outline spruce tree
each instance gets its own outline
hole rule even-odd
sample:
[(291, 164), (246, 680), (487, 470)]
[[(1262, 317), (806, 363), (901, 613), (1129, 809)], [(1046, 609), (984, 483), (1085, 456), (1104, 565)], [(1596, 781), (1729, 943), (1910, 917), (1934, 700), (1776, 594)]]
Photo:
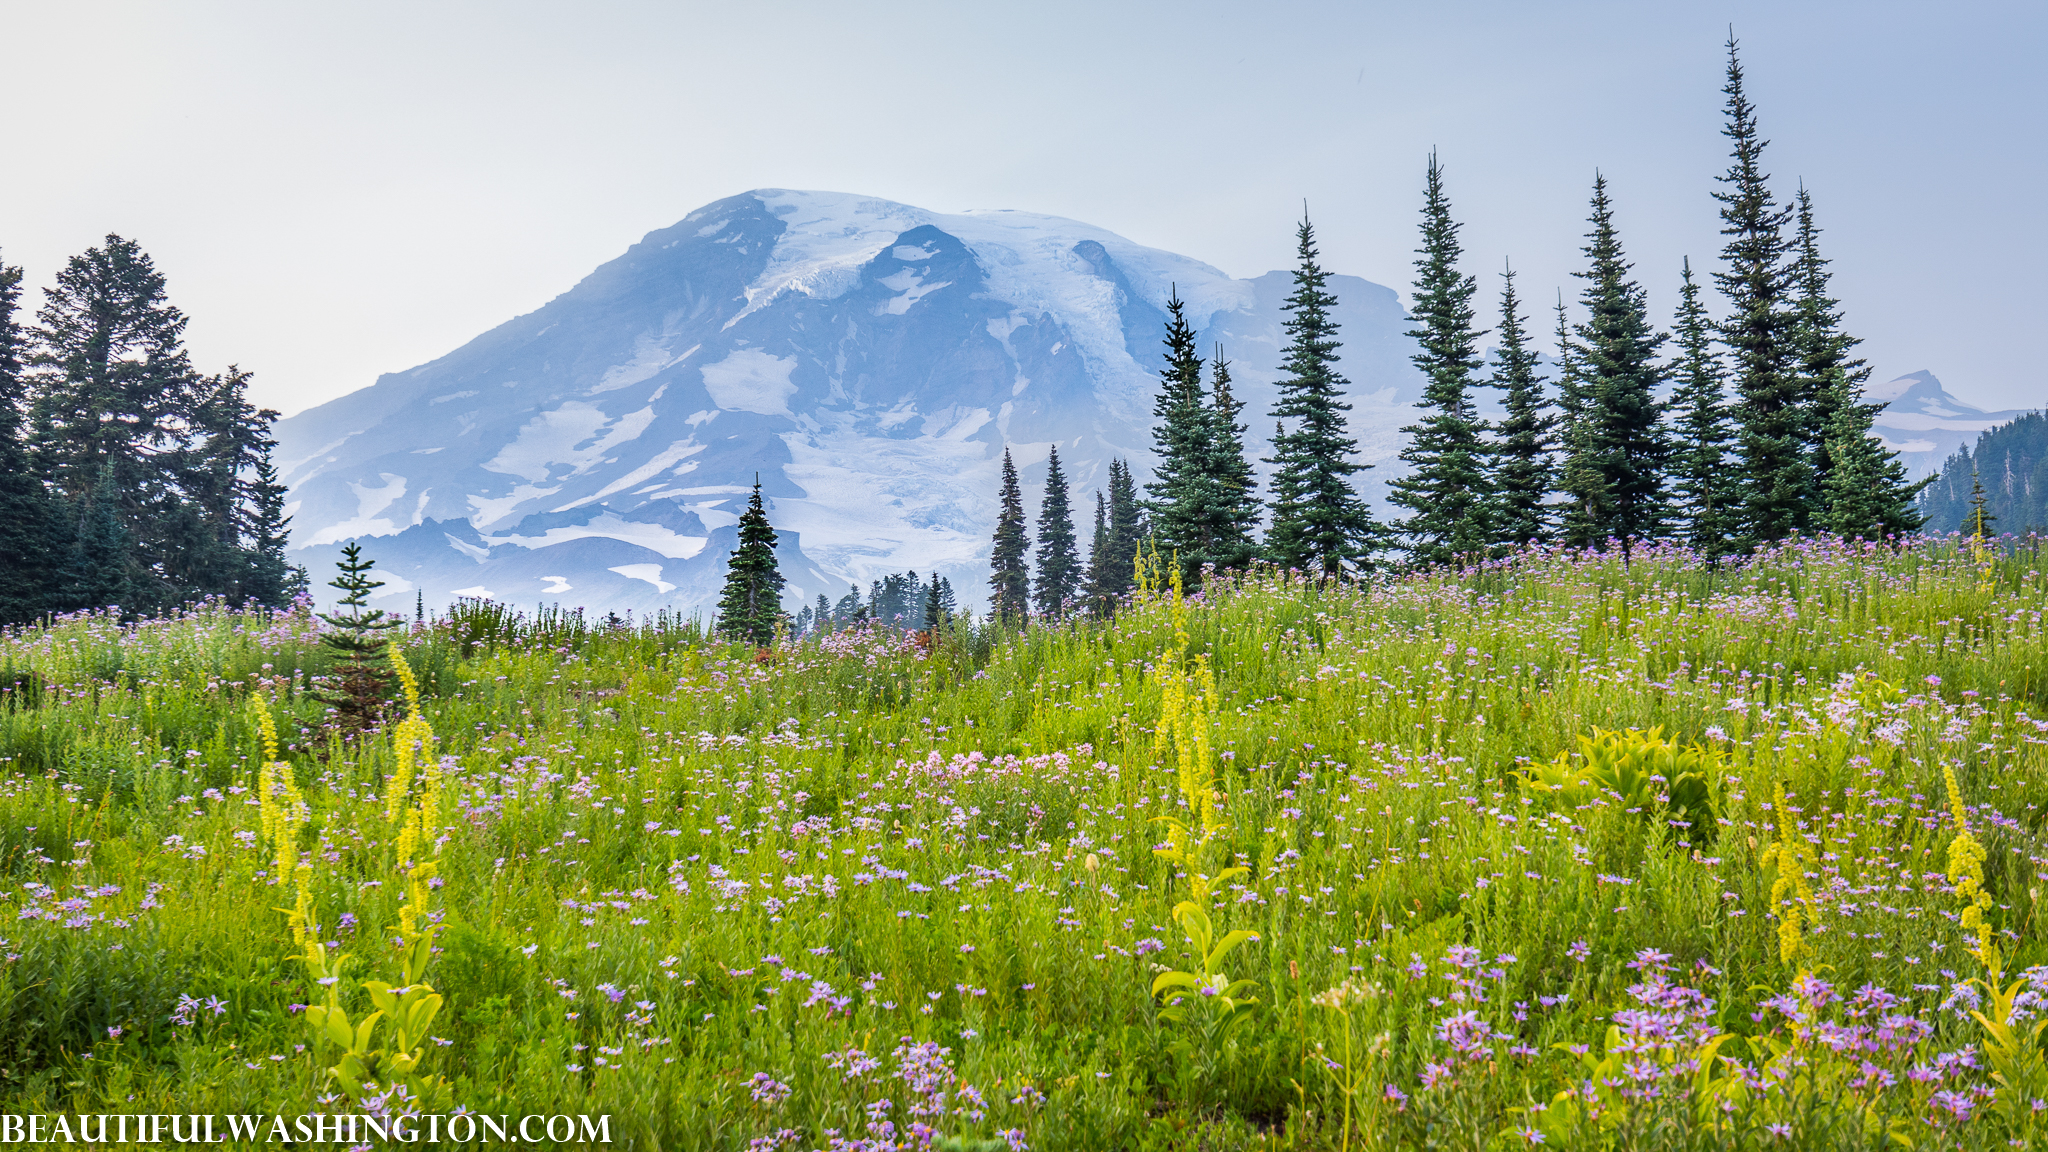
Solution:
[(1993, 536), (1992, 528), (1997, 518), (1989, 512), (1987, 494), (1977, 470), (1973, 467), (1971, 474), (1971, 495), (1969, 501), (1970, 511), (1964, 522), (1964, 531), (1976, 542), (1981, 545)]
[(133, 616), (136, 591), (131, 577), (134, 570), (133, 543), (121, 514), (121, 500), (112, 466), (101, 470), (100, 481), (86, 497), (70, 503), (78, 517), (68, 558), (61, 573), (55, 606), (64, 610), (100, 610), (120, 606)]
[(1400, 526), (1416, 564), (1442, 564), (1480, 556), (1491, 536), (1487, 515), (1491, 501), (1486, 486), (1484, 423), (1476, 414), (1471, 396), (1475, 373), (1484, 365), (1476, 347), (1483, 331), (1473, 328), (1476, 279), (1457, 270), (1462, 250), (1442, 182), (1442, 170), (1433, 151), (1428, 163), (1422, 233), (1413, 298), (1411, 335), (1420, 346), (1412, 360), (1425, 377), (1422, 396), (1415, 406), (1424, 413), (1417, 423), (1402, 429), (1411, 439), (1399, 457), (1412, 467), (1408, 475), (1390, 483), (1390, 501), (1412, 513)]
[(391, 698), (393, 677), (386, 654), (388, 632), (402, 626), (403, 620), (369, 606), (371, 594), (385, 583), (373, 577), (375, 561), (363, 557), (359, 543), (353, 540), (343, 547), (336, 578), (328, 584), (342, 594), (333, 612), (318, 615), (328, 627), (321, 633), (321, 646), (332, 662), (331, 681), (315, 695), (330, 707), (335, 728), (345, 737), (376, 726)]
[(1586, 547), (1597, 542), (1597, 510), (1590, 501), (1600, 489), (1589, 438), (1589, 399), (1581, 365), (1581, 351), (1573, 339), (1567, 310), (1561, 291), (1554, 307), (1556, 356), (1559, 391), (1559, 426), (1556, 486), (1564, 496), (1558, 508), (1560, 537), (1573, 547)]
[(1035, 601), (1040, 614), (1051, 619), (1060, 619), (1079, 594), (1083, 573), (1077, 552), (1067, 483), (1059, 462), (1057, 449), (1054, 445), (1049, 451), (1045, 494), (1042, 500), (1038, 526), (1039, 544), (1036, 556), (1037, 571)]
[(1679, 353), (1672, 372), (1678, 383), (1670, 402), (1676, 416), (1671, 477), (1679, 533), (1692, 549), (1711, 559), (1728, 553), (1735, 529), (1739, 495), (1728, 465), (1733, 436), (1725, 394), (1723, 368), (1713, 348), (1712, 322), (1699, 299), (1700, 288), (1686, 260), (1682, 269), (1681, 299), (1675, 327)]
[(1583, 459), (1573, 479), (1585, 488), (1573, 494), (1586, 514), (1587, 545), (1618, 539), (1626, 558), (1634, 542), (1660, 538), (1671, 516), (1662, 485), (1671, 447), (1661, 423), (1662, 406), (1654, 393), (1666, 375), (1656, 353), (1667, 338), (1649, 322), (1646, 291), (1628, 276), (1633, 267), (1626, 259), (1613, 220), (1603, 175), (1595, 177), (1587, 246), (1588, 270), (1574, 274), (1589, 281), (1581, 296), (1589, 319), (1576, 328), (1578, 373), (1586, 404), (1581, 416), (1577, 447)]
[(1106, 588), (1111, 549), (1107, 522), (1106, 501), (1101, 491), (1095, 493), (1095, 514), (1085, 581), (1085, 595), (1090, 614), (1099, 618), (1109, 615), (1115, 600), (1114, 595), (1107, 593)]
[(775, 551), (777, 536), (766, 515), (757, 474), (747, 509), (738, 522), (738, 546), (729, 558), (726, 579), (717, 607), (717, 631), (726, 637), (760, 646), (772, 644), (782, 617), (781, 596), (785, 583)]
[(1177, 556), (1190, 587), (1198, 578), (1203, 565), (1211, 561), (1212, 529), (1209, 519), (1218, 497), (1210, 475), (1212, 424), (1202, 391), (1203, 360), (1195, 353), (1195, 333), (1187, 322), (1176, 290), (1167, 301), (1166, 354), (1154, 407), (1154, 441), (1159, 460), (1153, 481), (1146, 485), (1147, 503), (1159, 547), (1167, 554)]
[(1801, 184), (1795, 202), (1797, 226), (1791, 248), (1790, 283), (1796, 294), (1792, 306), (1793, 340), (1800, 383), (1800, 404), (1816, 499), (1822, 497), (1833, 462), (1829, 444), (1835, 438), (1837, 407), (1841, 402), (1858, 403), (1871, 370), (1862, 359), (1850, 357), (1850, 351), (1862, 341), (1841, 331), (1840, 303), (1830, 295), (1828, 261), (1820, 255), (1818, 243), (1820, 231), (1814, 219), (1811, 194)]
[(1006, 627), (1022, 628), (1028, 620), (1030, 601), (1030, 584), (1026, 561), (1029, 543), (1020, 487), (1010, 452), (1006, 447), (1002, 467), (1001, 507), (993, 541), (991, 560), (991, 614)]
[(1254, 468), (1245, 451), (1244, 435), (1249, 426), (1237, 422), (1245, 404), (1234, 396), (1228, 364), (1218, 344), (1210, 361), (1210, 461), (1207, 469), (1216, 490), (1212, 557), (1218, 570), (1242, 570), (1252, 565), (1258, 554), (1256, 532), (1262, 511)]
[(1722, 133), (1732, 142), (1732, 160), (1716, 194), (1726, 240), (1715, 282), (1732, 307), (1720, 326), (1721, 340), (1729, 350), (1737, 404), (1739, 477), (1744, 499), (1739, 537), (1744, 544), (1780, 539), (1809, 528), (1814, 489), (1809, 421), (1797, 358), (1794, 317), (1788, 305), (1783, 228), (1790, 210), (1777, 207), (1761, 164), (1766, 142), (1760, 135), (1753, 106), (1746, 99), (1736, 42), (1731, 34), (1725, 86), (1727, 123)]
[(0, 625), (30, 621), (52, 608), (57, 574), (54, 560), (61, 555), (58, 510), (32, 464), (23, 432), (26, 338), (16, 316), (21, 292), (22, 268), (0, 262)]
[(1136, 561), (1141, 541), (1149, 533), (1130, 464), (1127, 460), (1112, 459), (1109, 486), (1108, 524), (1111, 549), (1104, 590), (1113, 600), (1130, 592), (1135, 583)]
[(1490, 384), (1503, 393), (1504, 414), (1499, 426), (1497, 442), (1491, 447), (1492, 475), (1486, 486), (1494, 502), (1487, 518), (1495, 545), (1512, 548), (1549, 539), (1553, 480), (1550, 458), (1556, 421), (1537, 370), (1538, 356), (1529, 346), (1511, 267), (1502, 272), (1500, 342)]
[(1271, 520), (1265, 545), (1266, 558), (1283, 568), (1318, 572), (1327, 579), (1340, 575), (1347, 565), (1366, 567), (1381, 544), (1381, 533), (1348, 477), (1364, 467), (1350, 461), (1357, 442), (1349, 436), (1345, 413), (1352, 407), (1342, 398), (1348, 381), (1337, 371), (1337, 325), (1330, 312), (1337, 299), (1325, 288), (1328, 274), (1319, 264), (1312, 226), (1305, 216), (1297, 231), (1299, 265), (1294, 274), (1294, 289), (1282, 307), (1289, 315), (1283, 326), (1289, 337), (1274, 415), (1278, 421), (1295, 420), (1294, 430), (1277, 429), (1273, 443)]

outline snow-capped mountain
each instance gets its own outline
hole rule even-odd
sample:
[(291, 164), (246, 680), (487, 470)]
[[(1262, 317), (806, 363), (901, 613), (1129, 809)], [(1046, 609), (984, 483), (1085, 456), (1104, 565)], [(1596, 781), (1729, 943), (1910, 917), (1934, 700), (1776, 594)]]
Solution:
[(1887, 404), (1874, 420), (1874, 429), (1888, 446), (1899, 453), (1914, 478), (1936, 472), (1946, 459), (1964, 444), (1972, 444), (1985, 431), (2026, 414), (2024, 410), (1985, 411), (1953, 397), (1931, 372), (1922, 370), (1866, 389), (1866, 401)]
[[(751, 486), (758, 474), (781, 545), (791, 607), (906, 568), (947, 575), (968, 602), (981, 601), (1003, 448), (1013, 450), (1035, 515), (1048, 447), (1058, 444), (1083, 533), (1112, 456), (1149, 471), (1151, 411), (1167, 297), (1177, 289), (1206, 348), (1220, 342), (1261, 448), (1277, 374), (1287, 273), (1235, 281), (1214, 268), (1074, 221), (1010, 210), (946, 215), (857, 195), (760, 189), (713, 203), (645, 239), (542, 308), (484, 334), (446, 356), (279, 423), (278, 459), (293, 496), (295, 558), (322, 573), (339, 544), (359, 537), (389, 582), (381, 595), (444, 604), (458, 594), (609, 609), (709, 610)], [(1332, 276), (1363, 461), (1391, 460), (1417, 390), (1403, 310), (1392, 290), (1352, 277)], [(1375, 496), (1386, 477), (1365, 473)]]

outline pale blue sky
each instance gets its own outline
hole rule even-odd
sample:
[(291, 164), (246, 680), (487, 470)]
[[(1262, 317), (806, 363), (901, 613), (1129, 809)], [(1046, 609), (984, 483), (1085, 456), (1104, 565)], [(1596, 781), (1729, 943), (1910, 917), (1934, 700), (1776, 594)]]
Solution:
[(1291, 264), (1291, 224), (1307, 197), (1332, 267), (1407, 291), (1424, 157), (1438, 148), (1474, 272), (1487, 275), (1512, 257), (1530, 298), (1570, 291), (1593, 171), (1608, 174), (1625, 243), (1667, 317), (1682, 255), (1710, 270), (1719, 247), (1712, 178), (1726, 166), (1719, 90), (1726, 25), (1734, 22), (1782, 194), (1803, 178), (1814, 192), (1851, 327), (1882, 378), (1930, 368), (1963, 398), (1991, 408), (2048, 403), (2038, 349), (2048, 237), (2041, 213), (2048, 135), (2048, 8), (2038, 3), (858, 3), (120, 3), (0, 1), (0, 90), (6, 128), (0, 179), (0, 253), (41, 287), (67, 257), (113, 230), (140, 240), (169, 275), (200, 366), (254, 368), (261, 400), (291, 413), (433, 357), (553, 296), (642, 235), (713, 199), (760, 186), (859, 191), (942, 211), (1006, 206), (1075, 217), (1246, 276)]

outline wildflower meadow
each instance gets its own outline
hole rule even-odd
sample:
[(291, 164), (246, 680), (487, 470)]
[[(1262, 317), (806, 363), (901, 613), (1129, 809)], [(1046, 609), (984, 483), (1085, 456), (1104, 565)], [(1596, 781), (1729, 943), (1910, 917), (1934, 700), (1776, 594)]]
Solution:
[(844, 631), (761, 647), (726, 644), (675, 618), (623, 623), (465, 603), (390, 646), (401, 691), (377, 728), (343, 737), (312, 692), (330, 676), (312, 615), (199, 608), (140, 623), (82, 614), (0, 637), (0, 1091), (10, 1114), (262, 1113), (489, 1118), (537, 1113), (608, 1117), (612, 1144), (713, 1150), (1581, 1148), (1996, 1148), (2048, 1142), (2048, 955), (2037, 913), (2048, 849), (2048, 574), (2038, 542), (1940, 539), (1889, 546), (1805, 539), (1715, 566), (1666, 548), (1619, 554), (1533, 551), (1481, 566), (1331, 583), (1272, 573), (1212, 581), (1198, 597), (1152, 577), (1107, 620)]

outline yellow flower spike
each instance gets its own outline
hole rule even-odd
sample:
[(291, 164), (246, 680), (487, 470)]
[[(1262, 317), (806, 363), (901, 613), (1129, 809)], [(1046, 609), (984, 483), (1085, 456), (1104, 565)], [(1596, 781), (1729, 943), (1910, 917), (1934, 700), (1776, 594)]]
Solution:
[(1782, 783), (1775, 786), (1774, 807), (1779, 828), (1779, 839), (1765, 848), (1759, 859), (1761, 866), (1775, 866), (1776, 876), (1768, 899), (1779, 920), (1778, 932), (1782, 963), (1793, 964), (1811, 951), (1804, 939), (1803, 923), (1812, 919), (1813, 895), (1805, 877), (1809, 862), (1818, 859), (1814, 849), (1799, 835)]
[(2000, 955), (1992, 939), (1992, 927), (1983, 914), (1994, 905), (1990, 894), (1984, 891), (1982, 866), (1988, 853), (1969, 830), (1959, 785), (1952, 768), (1944, 768), (1944, 776), (1950, 800), (1950, 809), (1956, 833), (1949, 848), (1947, 876), (1953, 886), (1952, 892), (1963, 904), (1959, 926), (1977, 936), (1977, 946), (1971, 953), (1996, 977), (2002, 967)]

